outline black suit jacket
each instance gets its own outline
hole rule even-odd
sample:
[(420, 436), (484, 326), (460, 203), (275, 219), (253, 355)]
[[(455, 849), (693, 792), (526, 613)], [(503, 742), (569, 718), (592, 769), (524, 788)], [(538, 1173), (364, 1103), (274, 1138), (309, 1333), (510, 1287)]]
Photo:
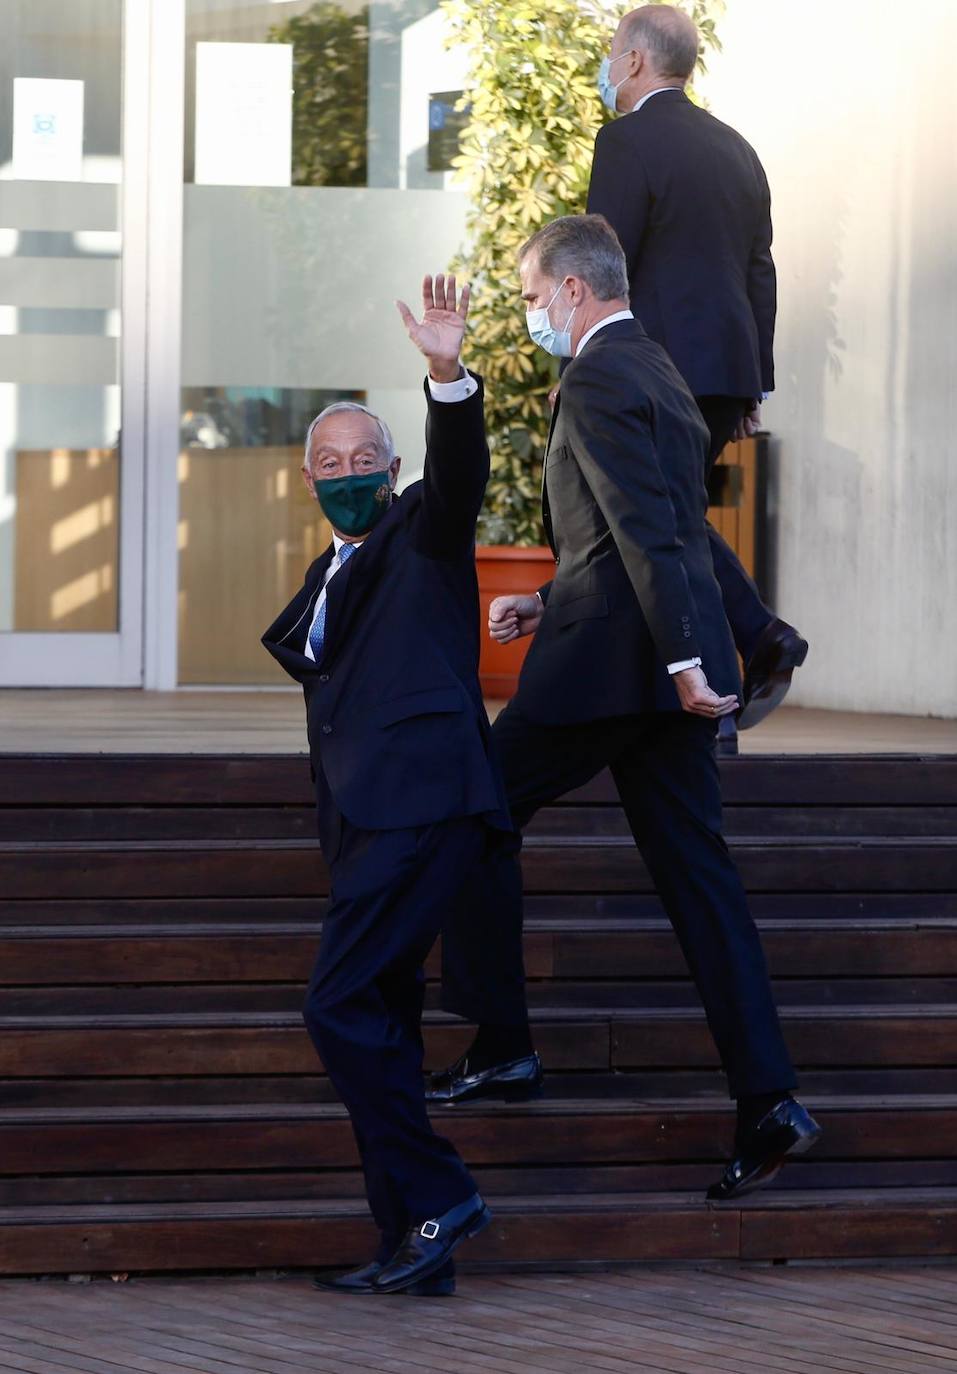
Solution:
[(289, 674), (304, 686), (311, 761), (319, 783), (320, 824), (330, 801), (351, 824), (364, 829), (396, 829), (481, 813), (498, 828), (510, 829), (501, 781), (490, 752), (490, 731), (478, 681), (479, 605), (474, 556), (474, 531), (489, 471), (481, 379), (476, 393), (460, 403), (434, 402), (428, 390), (427, 452), (423, 479), (407, 488), (327, 588), (326, 641), (318, 664), (303, 653), (314, 607), (333, 554), (332, 546), (308, 569), (304, 587), (265, 634), (262, 642)]
[(699, 656), (710, 684), (720, 694), (740, 693), (737, 659), (713, 568), (706, 523), (707, 496), (704, 483), (709, 434), (693, 397), (663, 349), (651, 340), (637, 320), (622, 320), (602, 327), (565, 369), (546, 454), (543, 493), (544, 524), (557, 561), (555, 578), (542, 592), (547, 607), (522, 669), (517, 704), (532, 720), (553, 724), (681, 708), (666, 665)]
[(694, 394), (757, 398), (774, 387), (772, 347), (776, 306), (776, 276), (771, 254), (772, 231), (768, 182), (756, 153), (740, 135), (674, 90), (654, 95), (642, 108), (606, 124), (597, 134), (587, 210), (605, 215), (620, 238), (627, 260), (632, 309), (652, 339), (664, 346)]

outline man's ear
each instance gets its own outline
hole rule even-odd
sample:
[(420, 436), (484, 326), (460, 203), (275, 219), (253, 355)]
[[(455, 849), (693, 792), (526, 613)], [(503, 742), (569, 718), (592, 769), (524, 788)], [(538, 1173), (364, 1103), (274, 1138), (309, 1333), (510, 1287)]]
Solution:
[(304, 468), (301, 468), (300, 471), (303, 481), (313, 500), (318, 500), (313, 483), (312, 478)]
[(396, 456), (393, 460), (388, 469), (390, 474), (392, 490), (394, 490), (398, 477), (402, 460), (400, 456)]
[(569, 274), (567, 280), (569, 288), (569, 292), (572, 304), (577, 307), (584, 301), (586, 294), (586, 289), (584, 281), (575, 275)]

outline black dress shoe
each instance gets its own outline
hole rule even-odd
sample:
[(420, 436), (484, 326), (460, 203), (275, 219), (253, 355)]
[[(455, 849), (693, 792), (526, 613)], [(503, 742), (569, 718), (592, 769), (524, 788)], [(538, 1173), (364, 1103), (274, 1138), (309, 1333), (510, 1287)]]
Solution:
[(448, 1068), (432, 1074), (425, 1096), (428, 1104), (457, 1104), (481, 1098), (491, 1098), (509, 1101), (526, 1101), (542, 1097), (544, 1092), (542, 1063), (538, 1054), (534, 1053), (517, 1060), (472, 1072), (466, 1054)]
[(406, 1292), (438, 1273), (448, 1261), (452, 1253), (461, 1242), (476, 1235), (491, 1222), (491, 1213), (479, 1193), (435, 1219), (428, 1220), (410, 1229), (396, 1253), (372, 1282), (375, 1292), (385, 1294)]
[[(382, 1271), (383, 1265), (375, 1261), (364, 1266), (338, 1275), (315, 1277), (313, 1281), (315, 1287), (321, 1291), (350, 1295), (374, 1295), (376, 1291), (373, 1281)], [(453, 1261), (449, 1260), (441, 1268), (422, 1280), (403, 1290), (406, 1296), (437, 1297), (453, 1296), (455, 1292), (455, 1271)]]
[(805, 661), (809, 646), (794, 627), (775, 617), (763, 632), (746, 666), (743, 690), (744, 704), (738, 718), (738, 729), (750, 729), (759, 723), (782, 702), (790, 687), (793, 670)]
[(788, 1095), (775, 1105), (744, 1138), (736, 1147), (736, 1157), (728, 1165), (721, 1179), (709, 1188), (706, 1195), (709, 1201), (729, 1201), (736, 1200), (770, 1183), (778, 1173), (786, 1158), (806, 1153), (822, 1135), (821, 1128), (800, 1102)]

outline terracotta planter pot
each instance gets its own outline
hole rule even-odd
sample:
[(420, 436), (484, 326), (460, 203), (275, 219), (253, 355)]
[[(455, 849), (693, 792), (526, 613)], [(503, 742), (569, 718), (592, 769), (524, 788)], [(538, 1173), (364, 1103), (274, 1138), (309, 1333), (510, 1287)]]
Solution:
[(498, 645), (488, 636), (487, 621), (490, 602), (496, 596), (509, 593), (531, 594), (550, 579), (554, 570), (554, 558), (550, 549), (545, 547), (477, 546), (476, 557), (480, 598), (481, 626), (480, 683), (486, 698), (502, 700), (510, 698), (516, 690), (519, 673), (532, 637), (525, 637), (506, 645)]

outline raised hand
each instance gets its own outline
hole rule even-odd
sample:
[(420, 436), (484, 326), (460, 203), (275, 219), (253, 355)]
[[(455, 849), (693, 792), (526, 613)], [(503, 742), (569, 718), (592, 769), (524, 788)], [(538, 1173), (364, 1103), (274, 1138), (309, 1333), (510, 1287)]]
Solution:
[(406, 302), (396, 301), (397, 308), (410, 338), (429, 361), (429, 371), (434, 380), (441, 382), (455, 380), (460, 374), (461, 368), (459, 358), (468, 315), (470, 288), (468, 284), (462, 287), (460, 299), (457, 304), (456, 276), (439, 274), (434, 278), (426, 276), (423, 282), (423, 319), (418, 323)]

